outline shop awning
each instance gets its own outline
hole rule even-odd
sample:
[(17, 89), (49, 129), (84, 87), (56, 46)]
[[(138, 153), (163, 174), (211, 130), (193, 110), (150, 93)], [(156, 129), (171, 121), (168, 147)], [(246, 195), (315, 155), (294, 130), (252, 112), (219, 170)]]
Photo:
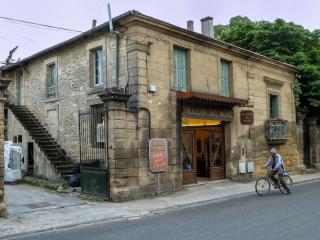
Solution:
[(236, 106), (247, 106), (248, 104), (248, 100), (241, 99), (237, 98), (228, 97), (215, 95), (201, 93), (191, 92), (177, 92), (177, 100), (178, 100), (184, 103), (191, 104), (211, 106), (220, 106), (222, 107), (227, 106), (231, 107)]

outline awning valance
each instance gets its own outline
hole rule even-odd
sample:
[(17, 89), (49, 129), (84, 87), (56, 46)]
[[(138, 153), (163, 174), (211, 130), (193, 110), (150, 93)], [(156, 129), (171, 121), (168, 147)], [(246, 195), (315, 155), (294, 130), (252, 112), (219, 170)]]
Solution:
[(231, 107), (236, 106), (247, 106), (248, 104), (248, 100), (241, 99), (237, 98), (228, 97), (215, 95), (201, 93), (191, 92), (177, 92), (177, 100), (178, 100), (184, 103), (191, 104), (197, 104), (211, 106), (218, 106), (222, 107), (227, 106)]

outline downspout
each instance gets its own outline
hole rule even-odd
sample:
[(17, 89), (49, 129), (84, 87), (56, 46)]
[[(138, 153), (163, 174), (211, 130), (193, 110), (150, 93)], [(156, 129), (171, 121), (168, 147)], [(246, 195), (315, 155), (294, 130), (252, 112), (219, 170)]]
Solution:
[(112, 20), (111, 9), (110, 3), (108, 3), (108, 7), (109, 23), (109, 28), (110, 32), (112, 32), (116, 34), (116, 87), (119, 88), (119, 51), (120, 39), (119, 32), (115, 30), (114, 29)]
[(119, 63), (119, 55), (120, 45), (119, 47), (120, 43), (120, 39), (119, 32), (115, 31), (116, 37), (116, 87), (119, 88), (119, 68), (120, 70)]

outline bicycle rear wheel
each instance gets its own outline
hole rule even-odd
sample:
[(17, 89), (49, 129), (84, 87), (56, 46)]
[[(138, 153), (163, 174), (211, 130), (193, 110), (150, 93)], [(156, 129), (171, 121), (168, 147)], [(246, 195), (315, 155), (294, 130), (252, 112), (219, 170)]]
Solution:
[(266, 177), (260, 177), (256, 182), (255, 187), (256, 193), (261, 196), (263, 196), (269, 193), (270, 191), (271, 184), (270, 183), (269, 179)]
[[(286, 184), (289, 189), (290, 191), (293, 184), (293, 181), (289, 175), (285, 176), (283, 176), (283, 180)], [(289, 192), (281, 185), (283, 184), (280, 184), (279, 189), (281, 192), (281, 193), (285, 194), (289, 194)]]

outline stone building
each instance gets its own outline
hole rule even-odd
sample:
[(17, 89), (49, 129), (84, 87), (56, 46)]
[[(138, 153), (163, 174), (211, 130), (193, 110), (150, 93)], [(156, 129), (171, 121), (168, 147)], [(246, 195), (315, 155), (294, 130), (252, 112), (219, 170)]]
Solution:
[(4, 198), (4, 154), (3, 150), (4, 132), (4, 104), (6, 99), (5, 98), (5, 90), (8, 86), (10, 81), (7, 79), (0, 78), (0, 217), (4, 217), (7, 215), (6, 204)]
[[(188, 22), (187, 30), (142, 14), (136, 11), (131, 11), (112, 19), (116, 31), (110, 31), (107, 22), (75, 37), (2, 69), (2, 74), (14, 80), (9, 87), (10, 106), (8, 112), (7, 137), (12, 141), (23, 146), (25, 154), (24, 168), (26, 172), (53, 179), (72, 173), (70, 166), (79, 160), (88, 166), (99, 160), (97, 165), (107, 169), (108, 197), (114, 201), (118, 201), (181, 190), (181, 184), (194, 183), (201, 179), (216, 179), (250, 177), (262, 174), (260, 167), (266, 160), (271, 147), (276, 147), (284, 157), (287, 169), (292, 172), (303, 168), (302, 154), (296, 140), (296, 117), (293, 90), (294, 68), (289, 65), (215, 39), (213, 35), (213, 23), (210, 17), (202, 19), (202, 35), (193, 31), (192, 22)], [(168, 155), (168, 169), (159, 175), (149, 172), (149, 139), (162, 138), (167, 139)], [(95, 118), (88, 121), (89, 114)]]

